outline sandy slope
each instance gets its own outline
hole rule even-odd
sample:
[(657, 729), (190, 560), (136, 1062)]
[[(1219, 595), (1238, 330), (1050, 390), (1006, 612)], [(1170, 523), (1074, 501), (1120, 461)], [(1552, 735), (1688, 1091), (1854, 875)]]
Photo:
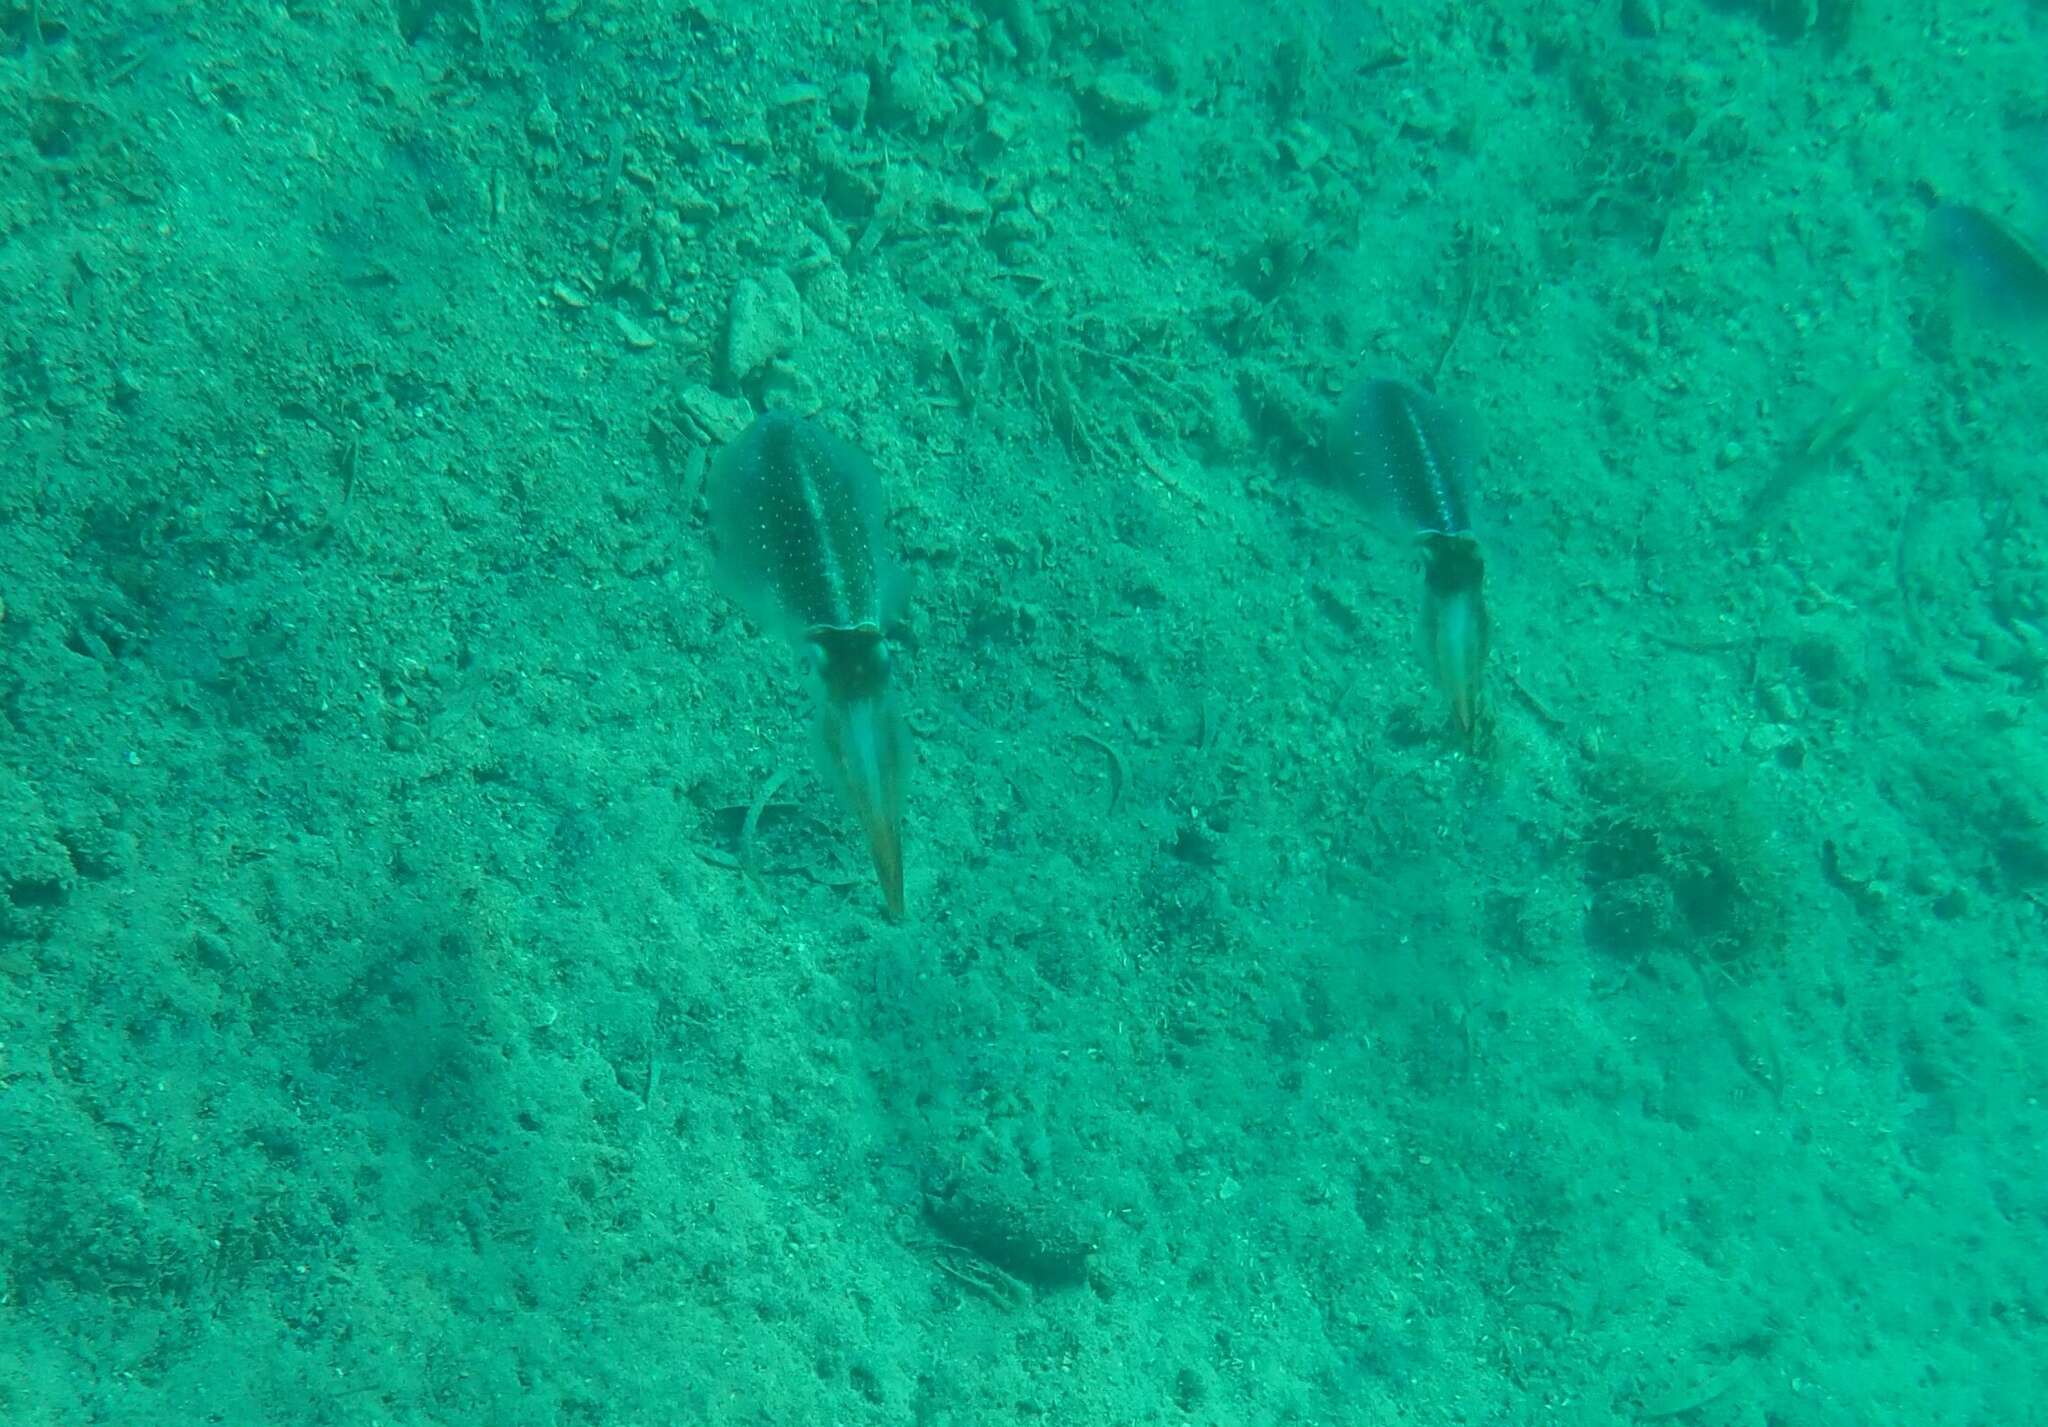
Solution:
[[(9, 1423), (1688, 1423), (1711, 1427), (2048, 1421), (2041, 922), (2048, 872), (2047, 599), (2039, 341), (1958, 318), (1918, 252), (1934, 197), (2044, 223), (2038, 5), (1468, 6), (1050, 4), (781, 6), (504, 0), (64, 7), (13, 0), (0, 26), (0, 1411)], [(705, 455), (768, 401), (809, 409), (876, 458), (915, 591), (909, 922), (885, 923), (855, 832), (810, 771), (795, 667), (713, 592), (701, 515)], [(1438, 382), (1486, 433), (1480, 498), (1496, 630), (1489, 737), (1468, 755), (1415, 655), (1416, 558), (1316, 476), (1323, 413), (1359, 370)], [(1882, 369), (1905, 377), (1834, 458), (1752, 528), (1743, 512), (1812, 422)]]

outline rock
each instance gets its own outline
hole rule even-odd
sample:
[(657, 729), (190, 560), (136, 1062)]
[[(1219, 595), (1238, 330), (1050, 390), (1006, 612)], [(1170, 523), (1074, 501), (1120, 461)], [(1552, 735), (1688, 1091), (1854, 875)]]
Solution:
[(1296, 119), (1283, 130), (1277, 141), (1281, 153), (1298, 169), (1305, 172), (1311, 169), (1328, 155), (1332, 146), (1329, 140), (1305, 121)]
[(1000, 0), (994, 9), (1007, 28), (1019, 55), (1028, 60), (1037, 58), (1047, 50), (1049, 43), (1045, 22), (1038, 14), (1036, 0)]
[(1164, 107), (1164, 94), (1148, 80), (1126, 70), (1109, 70), (1097, 75), (1086, 93), (1091, 105), (1103, 119), (1120, 126), (1134, 126), (1152, 117)]
[(684, 422), (711, 444), (722, 445), (739, 436), (754, 419), (754, 409), (745, 399), (723, 396), (702, 385), (694, 385), (681, 392), (680, 405)]
[(886, 77), (885, 96), (889, 110), (921, 132), (930, 132), (943, 126), (958, 110), (958, 99), (939, 71), (936, 42), (929, 37), (917, 36), (907, 42)]
[(871, 81), (866, 71), (847, 72), (835, 82), (830, 95), (830, 105), (835, 118), (848, 129), (858, 130), (865, 126), (871, 95)]
[(937, 186), (930, 196), (932, 212), (940, 218), (976, 224), (986, 221), (990, 215), (990, 205), (981, 194), (963, 185), (947, 185)]
[(626, 314), (615, 309), (610, 315), (621, 338), (629, 348), (639, 351), (651, 350), (656, 344), (656, 340), (650, 332)]
[(742, 279), (733, 293), (728, 313), (725, 358), (727, 374), (736, 382), (746, 382), (774, 360), (793, 350), (802, 337), (802, 303), (794, 282), (787, 273), (776, 269), (761, 279)]

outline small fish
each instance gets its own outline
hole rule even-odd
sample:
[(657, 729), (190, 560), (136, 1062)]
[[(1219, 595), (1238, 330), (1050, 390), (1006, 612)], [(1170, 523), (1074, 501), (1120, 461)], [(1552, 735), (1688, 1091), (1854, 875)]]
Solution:
[(2048, 262), (2033, 244), (1995, 217), (1973, 205), (1949, 202), (1936, 206), (1928, 218), (1929, 241), (1937, 257), (1946, 265), (1954, 281), (1980, 312), (1993, 318), (2032, 324), (2048, 318)]
[(710, 473), (709, 502), (721, 581), (755, 623), (796, 643), (818, 688), (817, 735), (819, 761), (862, 825), (890, 917), (904, 915), (902, 840), (903, 787), (911, 761), (909, 736), (893, 680), (888, 630), (903, 614), (903, 581), (883, 539), (881, 484), (866, 456), (817, 425), (785, 411), (770, 411), (721, 452)]
[(1905, 373), (1895, 368), (1879, 368), (1837, 396), (1825, 412), (1795, 439), (1770, 477), (1751, 497), (1743, 527), (1754, 532), (1791, 492), (1834, 459), (1864, 422), (1905, 382)]
[(1395, 380), (1369, 379), (1355, 384), (1339, 401), (1331, 423), (1326, 450), (1333, 480), (1396, 522), (1405, 535), (1468, 536), (1472, 530), (1470, 489), (1475, 447), (1468, 424), (1434, 396)]

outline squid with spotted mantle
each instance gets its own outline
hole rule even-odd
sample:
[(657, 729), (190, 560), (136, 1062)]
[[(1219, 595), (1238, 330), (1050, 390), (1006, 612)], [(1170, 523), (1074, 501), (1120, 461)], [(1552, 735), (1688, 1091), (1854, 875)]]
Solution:
[(911, 760), (909, 737), (893, 676), (889, 632), (905, 614), (905, 582), (884, 541), (880, 481), (866, 456), (822, 427), (787, 411), (773, 410), (763, 415), (721, 452), (711, 471), (708, 499), (722, 585), (755, 624), (796, 644), (818, 693), (817, 740), (820, 763), (863, 827), (889, 917), (904, 915), (902, 824), (904, 784)]
[(1333, 478), (1419, 543), (1425, 555), (1422, 637), (1432, 673), (1449, 702), (1460, 735), (1470, 744), (1480, 728), (1482, 675), (1490, 640), (1490, 622), (1483, 594), (1484, 557), (1473, 529), (1470, 489), (1476, 450), (1469, 424), (1440, 399), (1397, 381), (1373, 378), (1356, 384), (1343, 395), (1333, 415), (1326, 449)]

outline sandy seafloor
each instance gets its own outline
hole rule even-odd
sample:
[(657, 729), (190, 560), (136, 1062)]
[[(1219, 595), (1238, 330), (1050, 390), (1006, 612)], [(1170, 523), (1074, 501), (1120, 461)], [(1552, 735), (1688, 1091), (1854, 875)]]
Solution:
[[(1437, 5), (440, 0), (3, 3), (0, 50), (0, 1421), (39, 1424), (1677, 1424), (1681, 1427), (2023, 1427), (2048, 1421), (2048, 936), (2048, 377), (2041, 334), (1959, 308), (1924, 255), (1929, 205), (1966, 200), (2028, 232), (2048, 226), (2048, 9), (2019, 0)], [(707, 456), (768, 403), (807, 410), (874, 456), (916, 597), (902, 662), (916, 735), (906, 923), (888, 924), (854, 829), (812, 769), (796, 665), (714, 591), (702, 493)], [(1320, 474), (1319, 433), (1339, 390), (1362, 371), (1434, 382), (1484, 433), (1478, 495), (1495, 633), (1485, 737), (1464, 748), (1416, 652), (1417, 556)], [(1900, 385), (1760, 520), (1745, 512), (1813, 423), (1885, 371)]]

